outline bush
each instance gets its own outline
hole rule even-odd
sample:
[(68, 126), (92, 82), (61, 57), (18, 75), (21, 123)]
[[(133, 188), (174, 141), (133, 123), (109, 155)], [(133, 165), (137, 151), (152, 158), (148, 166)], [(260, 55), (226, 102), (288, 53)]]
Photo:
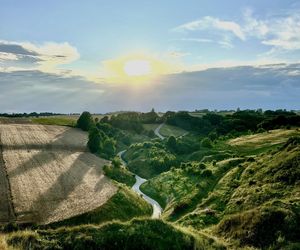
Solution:
[(212, 148), (212, 141), (207, 137), (205, 138), (201, 141), (201, 143), (202, 147), (211, 148)]
[(94, 124), (94, 122), (92, 117), (90, 113), (86, 111), (82, 113), (77, 121), (77, 127), (83, 129), (81, 130), (88, 131)]
[(113, 158), (112, 163), (113, 167), (118, 168), (120, 168), (122, 164), (120, 158), (118, 157), (114, 157), (114, 160)]
[(96, 127), (92, 129), (89, 132), (89, 134), (88, 147), (91, 152), (91, 153), (95, 153), (99, 151), (100, 147), (101, 139), (100, 134), (97, 128)]
[(213, 175), (211, 170), (207, 169), (206, 169), (202, 171), (201, 176), (204, 177), (211, 177)]

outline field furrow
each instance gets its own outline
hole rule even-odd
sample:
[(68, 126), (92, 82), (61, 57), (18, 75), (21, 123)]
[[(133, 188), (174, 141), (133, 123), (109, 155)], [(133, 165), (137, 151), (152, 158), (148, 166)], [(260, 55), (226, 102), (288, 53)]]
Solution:
[[(2, 124), (0, 127), (1, 139), (3, 151), (2, 156), (6, 164), (7, 173), (11, 186), (11, 194), (17, 221), (22, 222), (35, 222), (43, 224), (68, 218), (94, 209), (105, 203), (116, 191), (116, 187), (102, 174), (102, 167), (107, 161), (87, 152), (86, 146), (87, 138), (87, 134), (79, 130), (66, 127), (54, 126), (19, 124)], [(10, 218), (5, 213), (6, 205), (1, 205), (0, 210), (0, 218)], [(5, 192), (0, 195), (4, 197), (7, 187), (3, 185), (1, 180), (0, 191)], [(0, 204), (8, 204), (10, 203), (6, 200)]]

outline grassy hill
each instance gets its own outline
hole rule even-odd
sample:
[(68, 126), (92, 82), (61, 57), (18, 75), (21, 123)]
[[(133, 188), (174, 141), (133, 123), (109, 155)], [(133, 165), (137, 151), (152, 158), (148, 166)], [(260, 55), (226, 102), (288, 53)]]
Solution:
[[(235, 142), (243, 142), (235, 144), (235, 153), (240, 153), (239, 157), (218, 161), (213, 161), (205, 163), (191, 162), (172, 169), (155, 177), (148, 182), (142, 185), (142, 190), (151, 197), (155, 197), (165, 208), (164, 218), (170, 221), (174, 221), (182, 226), (192, 228), (198, 231), (204, 230), (217, 237), (225, 238), (234, 244), (233, 248), (249, 246), (260, 248), (274, 246), (274, 249), (289, 245), (293, 247), (297, 246), (300, 233), (300, 143), (299, 137), (286, 138), (290, 135), (296, 134), (300, 131), (290, 131), (276, 130), (267, 134), (263, 133), (252, 136), (245, 136), (229, 141), (225, 144), (231, 145)], [(248, 139), (251, 146), (246, 148)], [(263, 137), (273, 137), (268, 141)], [(212, 171), (205, 176), (204, 171)], [(258, 148), (263, 150), (253, 151)]]
[(19, 247), (23, 249), (110, 249), (178, 249), (224, 249), (223, 245), (217, 242), (212, 238), (202, 235), (197, 237), (192, 233), (159, 220), (141, 219), (143, 220), (135, 220), (125, 223), (116, 222), (99, 225), (89, 225), (65, 228), (61, 228), (54, 230), (23, 231), (14, 233), (6, 236), (9, 245), (15, 247)]
[(117, 220), (122, 221), (128, 221), (134, 218), (139, 217), (150, 217), (152, 213), (152, 207), (147, 203), (141, 197), (135, 193), (130, 189), (124, 185), (118, 185), (119, 189), (116, 194), (109, 199), (105, 204), (98, 208), (94, 210), (84, 214), (76, 216), (66, 220), (51, 224), (50, 227), (69, 226), (79, 225), (84, 224), (100, 224), (106, 222)]

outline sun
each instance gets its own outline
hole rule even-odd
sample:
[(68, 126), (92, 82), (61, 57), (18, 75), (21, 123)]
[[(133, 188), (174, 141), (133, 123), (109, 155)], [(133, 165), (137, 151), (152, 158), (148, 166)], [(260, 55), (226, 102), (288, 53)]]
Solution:
[(147, 60), (129, 60), (124, 63), (124, 65), (123, 69), (126, 75), (131, 76), (143, 76), (151, 74), (151, 62)]
[(131, 52), (133, 53), (126, 54), (113, 59), (102, 61), (102, 77), (106, 82), (113, 83), (129, 83), (135, 85), (135, 84), (139, 85), (143, 82), (143, 85), (150, 84), (157, 79), (163, 75), (178, 72), (179, 66), (175, 63), (170, 61), (166, 58), (159, 56), (154, 53), (138, 52)]

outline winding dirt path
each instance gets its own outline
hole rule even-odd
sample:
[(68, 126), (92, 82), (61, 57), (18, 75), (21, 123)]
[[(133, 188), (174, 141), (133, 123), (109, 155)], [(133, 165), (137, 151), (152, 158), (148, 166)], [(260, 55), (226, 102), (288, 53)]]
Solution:
[(158, 136), (162, 141), (165, 137), (164, 136), (160, 134), (160, 130), (164, 125), (164, 123), (160, 124), (154, 131), (155, 135)]
[[(149, 203), (153, 208), (152, 218), (160, 218), (161, 215), (163, 211), (162, 207), (159, 204), (159, 203), (145, 194), (140, 190), (140, 186), (147, 181), (147, 180), (135, 174), (136, 182), (132, 187), (132, 190), (136, 192), (137, 194), (141, 195), (141, 197)], [(124, 166), (128, 165), (127, 164), (122, 157), (126, 150), (123, 150), (117, 154), (121, 161)]]

